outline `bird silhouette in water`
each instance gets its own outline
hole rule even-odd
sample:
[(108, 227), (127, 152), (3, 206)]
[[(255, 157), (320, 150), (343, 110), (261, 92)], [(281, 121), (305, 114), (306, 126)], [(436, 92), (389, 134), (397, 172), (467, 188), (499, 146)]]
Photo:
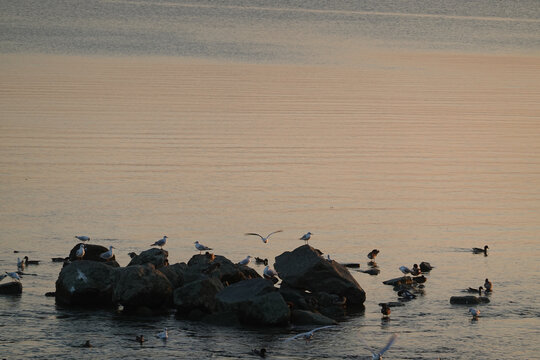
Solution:
[(376, 249), (374, 249), (369, 253), (368, 252), (367, 257), (370, 259), (374, 260), (380, 251)]
[(489, 249), (488, 245), (485, 245), (483, 249), (481, 248), (476, 248), (476, 247), (472, 249), (472, 252), (475, 254), (480, 254), (482, 253), (487, 256), (487, 249)]
[(388, 318), (391, 313), (390, 307), (389, 307), (387, 303), (382, 303), (378, 304), (381, 306), (381, 315), (382, 313), (384, 318)]

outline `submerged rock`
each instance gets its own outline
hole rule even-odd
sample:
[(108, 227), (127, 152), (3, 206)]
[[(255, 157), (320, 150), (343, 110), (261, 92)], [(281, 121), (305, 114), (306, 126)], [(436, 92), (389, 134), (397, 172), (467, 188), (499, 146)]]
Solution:
[(83, 260), (76, 261), (62, 268), (56, 283), (56, 290), (55, 294), (57, 302), (70, 305), (111, 306), (112, 302), (113, 275), (116, 269), (101, 262)]
[(315, 249), (308, 245), (303, 245), (291, 252), (286, 252), (276, 257), (275, 269), (277, 270), (283, 283), (291, 287), (304, 290), (308, 290), (312, 292), (324, 292), (337, 295), (346, 298), (348, 304), (355, 306), (364, 304), (365, 298), (365, 292), (351, 275), (347, 268), (334, 261), (328, 261), (321, 256), (319, 250)]
[(14, 295), (21, 294), (22, 292), (22, 285), (20, 282), (16, 281), (11, 281), (13, 282), (3, 283), (5, 284), (0, 284), (0, 294), (10, 295)]
[(152, 264), (135, 265), (118, 269), (114, 275), (114, 283), (112, 295), (112, 302), (121, 304), (129, 310), (129, 308), (145, 307), (150, 308), (157, 308), (164, 307), (172, 303), (172, 297), (173, 289), (172, 285), (165, 275), (161, 272), (156, 270)]
[(472, 304), (489, 303), (490, 299), (486, 297), (466, 296), (452, 296), (450, 299), (450, 303), (453, 304), (461, 304), (468, 305)]

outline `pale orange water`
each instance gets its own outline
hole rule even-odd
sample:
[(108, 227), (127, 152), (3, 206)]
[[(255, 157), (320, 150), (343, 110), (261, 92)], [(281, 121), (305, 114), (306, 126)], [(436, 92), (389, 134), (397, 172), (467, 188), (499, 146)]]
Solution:
[[(538, 306), (540, 186), (540, 63), (536, 55), (478, 55), (453, 52), (385, 51), (373, 49), (359, 63), (336, 66), (253, 64), (165, 57), (90, 57), (25, 54), (0, 55), (0, 236), (2, 269), (13, 271), (17, 250), (46, 261), (52, 256), (64, 256), (76, 243), (72, 236), (85, 233), (102, 245), (115, 244), (121, 265), (127, 265), (129, 251), (141, 251), (166, 234), (172, 262), (186, 261), (194, 254), (193, 241), (198, 240), (237, 262), (249, 254), (270, 259), (303, 243), (296, 239), (309, 230), (315, 234), (310, 243), (339, 261), (358, 261), (365, 269), (366, 253), (379, 247), (379, 277), (353, 272), (367, 293), (366, 313), (352, 318), (311, 344), (284, 345), (281, 341), (288, 331), (228, 330), (163, 318), (152, 321), (115, 319), (113, 314), (59, 311), (42, 293), (53, 290), (59, 267), (49, 262), (33, 269), (39, 276), (25, 278), (23, 296), (17, 300), (0, 298), (3, 309), (2, 352), (17, 358), (37, 349), (45, 356), (87, 356), (79, 349), (63, 349), (88, 338), (99, 344), (89, 356), (240, 358), (251, 347), (267, 344), (275, 358), (342, 358), (366, 354), (365, 342), (377, 348), (394, 332), (402, 334), (387, 358), (536, 358), (538, 351)], [(391, 323), (381, 323), (377, 303), (396, 299), (395, 293), (380, 281), (400, 275), (397, 267), (427, 260), (437, 267), (426, 284), (426, 295), (393, 312)], [(449, 306), (448, 299), (465, 288), (482, 284), (488, 276), (497, 286), (490, 305), (482, 306), (483, 318), (471, 324), (465, 308)], [(141, 330), (151, 335), (165, 325), (172, 329), (171, 341), (139, 349), (126, 340)], [(244, 232), (268, 233), (283, 228), (265, 245)], [(488, 244), (492, 250), (489, 257), (472, 256), (467, 249)], [(34, 340), (13, 335), (21, 326)], [(44, 319), (36, 326), (34, 309)], [(56, 318), (65, 314), (81, 323)], [(45, 340), (43, 331), (55, 334)]]

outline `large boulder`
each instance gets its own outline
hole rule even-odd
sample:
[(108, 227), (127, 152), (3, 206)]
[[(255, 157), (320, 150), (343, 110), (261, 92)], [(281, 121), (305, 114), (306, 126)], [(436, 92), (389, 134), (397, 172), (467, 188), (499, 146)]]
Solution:
[(0, 284), (0, 294), (14, 295), (21, 294), (22, 292), (22, 285), (20, 282), (16, 281), (11, 281), (13, 282), (3, 283), (5, 284)]
[(127, 266), (139, 265), (143, 265), (148, 263), (153, 264), (156, 269), (169, 265), (168, 258), (168, 251), (156, 248), (152, 248), (142, 252), (139, 255), (135, 255)]
[(290, 311), (285, 301), (274, 286), (272, 282), (261, 278), (241, 281), (227, 287), (218, 293), (216, 297), (218, 304), (218, 309), (226, 313), (232, 312), (236, 314), (240, 322), (260, 326), (268, 326), (287, 325), (290, 319)]
[(315, 249), (308, 245), (303, 245), (291, 252), (286, 252), (276, 257), (275, 268), (279, 274), (282, 282), (294, 288), (308, 290), (312, 292), (325, 292), (347, 298), (347, 304), (354, 306), (362, 305), (365, 300), (365, 292), (351, 275), (348, 269), (335, 261), (328, 261), (321, 256), (319, 250)]
[(131, 310), (139, 307), (154, 308), (160, 308), (171, 304), (172, 300), (173, 286), (163, 273), (158, 271), (150, 264), (144, 265), (135, 265), (118, 269), (115, 274), (115, 278), (112, 296), (113, 302), (123, 305), (126, 310)]
[(223, 283), (227, 285), (248, 279), (261, 278), (260, 274), (252, 268), (235, 264), (228, 259), (222, 256), (210, 254), (196, 254), (188, 261), (188, 270), (185, 274), (185, 282), (194, 281), (206, 276), (218, 278)]
[(199, 280), (193, 281), (179, 288), (174, 291), (174, 305), (177, 307), (179, 315), (185, 315), (194, 310), (199, 310), (205, 313), (211, 313), (215, 311), (217, 306), (216, 297), (217, 293), (225, 288), (219, 279), (207, 277)]
[(56, 282), (56, 299), (59, 303), (71, 305), (111, 306), (112, 302), (113, 274), (118, 270), (101, 262), (81, 260), (82, 261), (75, 261), (67, 266), (63, 267)]
[(188, 268), (186, 263), (178, 263), (171, 265), (158, 268), (157, 270), (161, 272), (168, 278), (172, 285), (174, 289), (181, 287), (185, 282), (184, 275)]
[[(105, 260), (99, 256), (103, 253), (109, 251), (109, 249), (103, 246), (94, 244), (85, 244), (85, 254), (82, 260), (87, 260), (101, 262), (105, 263), (110, 266), (115, 267), (121, 267), (116, 260), (114, 255), (110, 260)], [(73, 247), (69, 254), (69, 261), (73, 262), (79, 259), (76, 256), (76, 251), (79, 249), (80, 243)]]

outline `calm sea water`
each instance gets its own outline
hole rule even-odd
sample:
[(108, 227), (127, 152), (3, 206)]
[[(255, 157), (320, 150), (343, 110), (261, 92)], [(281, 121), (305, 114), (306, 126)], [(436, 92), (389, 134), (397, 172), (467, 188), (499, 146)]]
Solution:
[[(364, 1), (360, 2), (270, 1), (179, 2), (175, 1), (1, 1), (0, 178), (0, 271), (14, 271), (17, 256), (43, 260), (40, 265), (27, 268), (21, 297), (0, 296), (0, 358), (252, 358), (248, 350), (265, 346), (274, 359), (370, 359), (369, 348), (381, 348), (393, 332), (400, 335), (385, 359), (536, 359), (540, 350), (539, 268), (540, 242), (540, 8), (537, 1)], [(62, 265), (50, 262), (50, 257), (65, 256), (76, 243), (73, 235), (90, 235), (93, 243), (116, 246), (120, 265), (129, 263), (128, 252), (146, 250), (149, 244), (167, 234), (171, 262), (188, 261), (196, 252), (192, 244), (196, 239), (236, 262), (249, 255), (270, 258), (303, 244), (296, 239), (309, 230), (314, 233), (311, 244), (338, 261), (367, 263), (366, 253), (378, 247), (380, 276), (351, 272), (367, 293), (365, 313), (351, 316), (334, 329), (318, 333), (310, 343), (282, 341), (301, 329), (223, 328), (174, 319), (174, 314), (153, 318), (126, 317), (115, 312), (60, 308), (44, 292), (52, 291)], [(381, 281), (401, 275), (397, 267), (427, 261), (436, 266), (426, 282), (425, 295), (393, 310), (390, 322), (382, 322), (377, 303), (397, 300), (394, 292)], [(465, 307), (449, 305), (449, 298), (467, 287), (481, 285), (487, 276), (495, 285), (490, 304), (480, 306), (482, 318), (472, 322)], [(249, 232), (267, 233), (282, 228), (266, 245), (242, 234)], [(489, 256), (471, 255), (470, 247), (490, 246)], [(165, 344), (152, 336), (167, 327), (171, 336)], [(131, 339), (142, 333), (150, 340), (141, 347)], [(95, 345), (89, 350), (78, 346), (88, 339)]]

